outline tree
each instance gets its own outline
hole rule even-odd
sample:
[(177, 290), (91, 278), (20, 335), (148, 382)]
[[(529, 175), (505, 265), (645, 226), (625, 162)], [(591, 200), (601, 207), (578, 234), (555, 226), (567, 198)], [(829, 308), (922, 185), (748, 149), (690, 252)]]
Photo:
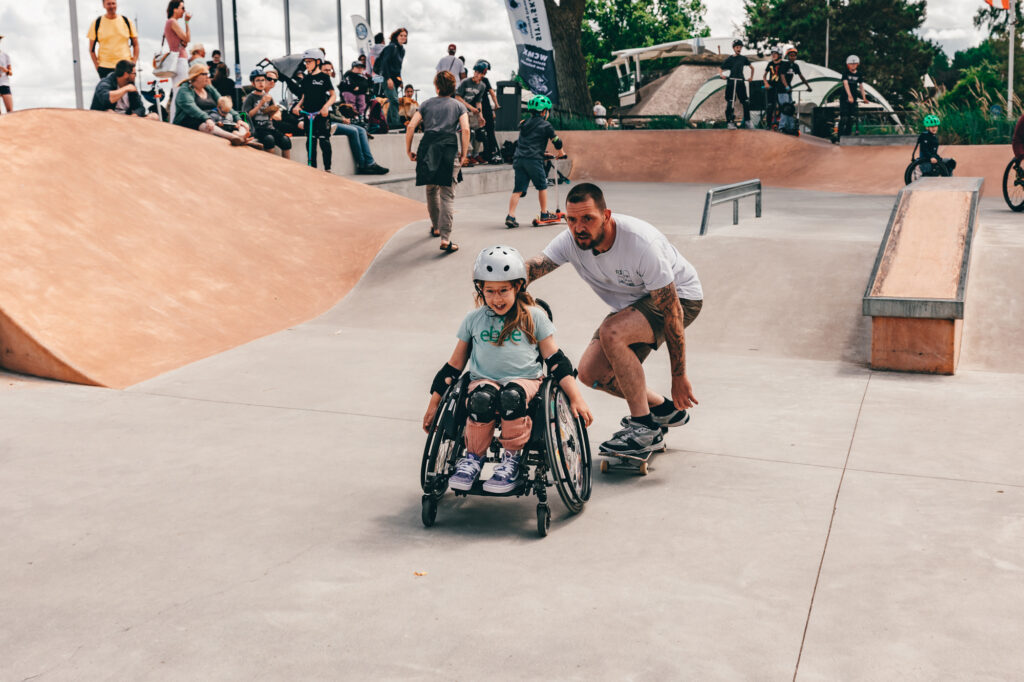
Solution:
[(553, 0), (544, 0), (553, 44), (559, 99), (559, 108), (575, 113), (589, 115), (592, 110), (592, 102), (587, 84), (587, 65), (581, 48), (583, 16), (586, 0), (562, 0), (558, 3)]
[[(613, 51), (671, 42), (709, 34), (702, 18), (705, 10), (701, 0), (588, 0), (583, 28), (583, 52), (587, 61), (591, 92), (598, 99), (614, 101), (618, 91), (616, 73), (603, 69), (603, 65), (611, 60)], [(644, 67), (653, 70), (675, 65), (646, 62)]]
[(747, 0), (745, 7), (747, 15), (746, 31), (748, 39), (763, 45), (789, 42), (798, 46), (804, 58), (814, 63), (824, 64), (826, 19), (830, 19), (830, 52), (829, 67), (841, 72), (847, 55), (856, 54), (861, 57), (868, 81), (892, 104), (901, 105), (910, 101), (912, 91), (922, 89), (921, 79), (931, 65), (934, 55), (931, 45), (916, 34), (925, 19), (925, 0), (837, 0), (826, 8), (819, 0)]

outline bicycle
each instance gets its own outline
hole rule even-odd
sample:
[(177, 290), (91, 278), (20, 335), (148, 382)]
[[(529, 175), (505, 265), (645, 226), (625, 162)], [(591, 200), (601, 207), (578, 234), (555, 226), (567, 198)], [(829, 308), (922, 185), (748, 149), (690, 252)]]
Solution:
[(1020, 160), (1013, 158), (1007, 165), (1003, 175), (1003, 184), (1002, 189), (1004, 199), (1011, 210), (1015, 212), (1019, 212), (1024, 211), (1024, 170), (1021, 166)]

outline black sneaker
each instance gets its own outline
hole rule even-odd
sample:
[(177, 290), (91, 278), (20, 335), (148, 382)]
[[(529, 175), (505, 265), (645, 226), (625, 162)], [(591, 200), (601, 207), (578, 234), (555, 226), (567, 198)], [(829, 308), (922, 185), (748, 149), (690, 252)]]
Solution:
[(389, 169), (381, 166), (376, 163), (374, 163), (369, 166), (370, 171), (375, 174), (381, 175), (389, 173)]
[[(680, 426), (687, 424), (690, 419), (690, 417), (686, 410), (675, 409), (667, 415), (660, 416), (651, 412), (651, 417), (664, 431), (668, 428)], [(620, 419), (620, 425), (625, 426), (631, 417), (627, 416)]]
[(628, 421), (621, 430), (615, 433), (612, 438), (600, 445), (600, 452), (610, 454), (645, 459), (653, 452), (664, 449), (662, 432), (660, 428), (652, 429), (628, 419)]
[(357, 167), (355, 171), (355, 175), (371, 175), (376, 173), (371, 167), (367, 166), (365, 167)]
[(507, 215), (505, 221), (505, 226), (510, 229), (519, 227), (519, 223), (516, 221), (515, 216)]

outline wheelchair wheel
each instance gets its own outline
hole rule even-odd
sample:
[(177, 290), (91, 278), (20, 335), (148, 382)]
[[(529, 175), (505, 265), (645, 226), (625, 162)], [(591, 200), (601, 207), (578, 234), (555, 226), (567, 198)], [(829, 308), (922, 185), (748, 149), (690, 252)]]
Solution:
[(545, 504), (539, 504), (537, 507), (537, 523), (538, 533), (540, 537), (546, 537), (550, 526), (551, 513), (549, 507)]
[(544, 383), (545, 440), (547, 460), (557, 490), (564, 504), (571, 513), (578, 513), (590, 497), (592, 488), (592, 466), (590, 446), (586, 428), (581, 419), (573, 416), (568, 397), (552, 379)]
[(469, 375), (465, 374), (462, 378), (456, 381), (448, 388), (439, 405), (427, 437), (420, 471), (421, 487), (422, 491), (436, 500), (441, 498), (447, 489), (448, 472), (451, 466), (461, 455), (464, 446), (461, 437), (460, 419), (461, 413), (460, 405), (469, 381)]
[(940, 159), (936, 164), (931, 164), (933, 168), (930, 173), (924, 173), (921, 167), (926, 162), (921, 159), (914, 159), (908, 166), (905, 171), (904, 176), (905, 184), (909, 184), (926, 175), (931, 176), (946, 177), (950, 175), (945, 163)]
[(1015, 212), (1019, 212), (1024, 211), (1024, 170), (1017, 160), (1011, 160), (1004, 171), (1003, 180), (1003, 193), (1004, 199), (1011, 210)]
[(424, 526), (429, 527), (433, 526), (436, 519), (438, 504), (438, 500), (430, 495), (424, 495), (422, 499), (421, 519)]

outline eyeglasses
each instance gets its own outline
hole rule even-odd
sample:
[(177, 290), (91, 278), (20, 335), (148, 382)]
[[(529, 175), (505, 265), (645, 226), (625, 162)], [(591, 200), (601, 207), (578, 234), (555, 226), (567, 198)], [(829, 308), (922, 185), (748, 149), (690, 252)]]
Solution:
[(272, 82), (276, 82), (280, 79), (272, 77), (271, 77), (266, 77), (266, 80)]

